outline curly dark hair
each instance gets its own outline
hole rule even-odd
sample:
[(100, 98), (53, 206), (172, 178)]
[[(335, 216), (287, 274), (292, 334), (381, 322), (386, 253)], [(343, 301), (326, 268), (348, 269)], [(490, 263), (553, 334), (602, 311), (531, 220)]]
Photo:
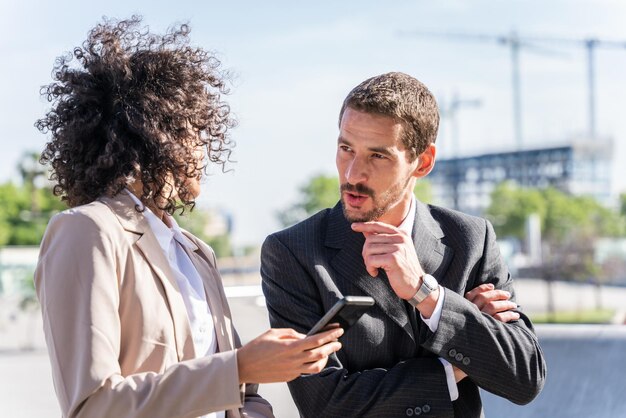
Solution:
[[(155, 35), (141, 25), (141, 17), (133, 16), (127, 20), (106, 19), (93, 28), (82, 46), (56, 59), (53, 72), (54, 82), (41, 88), (41, 93), (52, 105), (51, 110), (34, 124), (43, 134), (50, 133), (51, 137), (42, 154), (40, 162), (52, 166), (51, 179), (57, 181), (53, 191), (72, 207), (91, 202), (103, 195), (114, 196), (136, 178), (143, 183), (142, 201), (159, 202), (159, 208), (170, 213), (185, 207), (193, 208), (194, 198), (184, 185), (188, 178), (199, 178), (206, 172), (207, 160), (225, 167), (234, 145), (226, 133), (235, 125), (228, 106), (220, 97), (228, 92), (226, 85), (228, 74), (220, 69), (221, 62), (212, 54), (200, 48), (189, 46), (189, 25), (182, 24), (167, 31), (165, 35)], [(178, 199), (171, 198), (168, 191), (173, 186), (178, 190)], [(204, 149), (207, 158), (198, 161), (198, 149)]]

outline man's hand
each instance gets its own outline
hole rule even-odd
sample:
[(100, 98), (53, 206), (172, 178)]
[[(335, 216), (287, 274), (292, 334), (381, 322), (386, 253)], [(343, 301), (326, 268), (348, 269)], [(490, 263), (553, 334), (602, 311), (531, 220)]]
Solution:
[(410, 236), (397, 228), (381, 222), (367, 222), (363, 223), (352, 223), (352, 230), (363, 233), (366, 239), (362, 253), (366, 268), (369, 274), (376, 277), (380, 268), (384, 270), (395, 293), (402, 299), (409, 299), (414, 296), (418, 289), (420, 278), (424, 273), (416, 254), (414, 244)]
[(519, 313), (512, 311), (519, 306), (514, 302), (510, 301), (511, 294), (507, 291), (496, 289), (492, 283), (485, 283), (473, 289), (465, 294), (465, 298), (476, 305), (480, 311), (489, 315), (502, 322), (509, 322), (520, 318)]
[(291, 329), (270, 329), (237, 350), (237, 359), (239, 378), (239, 383), (267, 383), (291, 381), (303, 374), (311, 374), (318, 373), (325, 367), (329, 355), (339, 350), (342, 345), (337, 340), (344, 332), (342, 328), (337, 328), (307, 337)]
[(458, 383), (462, 380), (467, 377), (467, 374), (462, 370), (456, 366), (453, 365), (452, 367), (455, 379), (455, 382)]
[[(417, 257), (413, 241), (409, 235), (397, 228), (388, 224), (380, 222), (366, 222), (364, 223), (352, 223), (352, 230), (363, 233), (365, 237), (365, 242), (362, 253), (365, 265), (369, 274), (375, 277), (379, 274), (377, 269), (382, 268), (386, 273), (390, 284), (396, 295), (403, 299), (407, 300), (413, 297), (421, 284), (421, 278), (425, 273)], [(416, 307), (424, 318), (430, 318), (438, 301), (440, 291), (437, 289)]]
[[(475, 304), (481, 311), (490, 315), (501, 322), (508, 322), (519, 319), (520, 315), (512, 310), (517, 308), (518, 305), (514, 302), (510, 301), (511, 294), (507, 291), (496, 289), (494, 285), (490, 283), (485, 283), (473, 289), (465, 294), (465, 298)], [(456, 366), (453, 367), (456, 384), (468, 375)]]

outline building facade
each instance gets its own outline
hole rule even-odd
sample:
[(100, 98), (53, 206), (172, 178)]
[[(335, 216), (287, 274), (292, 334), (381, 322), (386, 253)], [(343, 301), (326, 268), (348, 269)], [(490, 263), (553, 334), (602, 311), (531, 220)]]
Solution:
[(432, 184), (434, 202), (438, 204), (472, 214), (481, 215), (490, 204), (490, 194), (497, 185), (504, 181), (512, 181), (522, 187), (542, 188), (551, 186), (570, 194), (592, 196), (606, 206), (613, 204), (611, 188), (613, 146), (611, 140), (597, 140), (576, 141), (566, 145), (506, 152), (493, 153), (438, 160), (429, 177)]

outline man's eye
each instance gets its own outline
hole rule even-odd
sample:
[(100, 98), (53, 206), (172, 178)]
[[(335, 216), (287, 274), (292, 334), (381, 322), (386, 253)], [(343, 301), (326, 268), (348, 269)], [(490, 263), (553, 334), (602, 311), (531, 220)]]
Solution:
[(342, 151), (346, 152), (350, 152), (351, 150), (351, 148), (345, 145), (341, 145), (340, 148)]
[(386, 156), (382, 154), (376, 153), (371, 155), (373, 156), (372, 157), (376, 159), (382, 159), (386, 158)]

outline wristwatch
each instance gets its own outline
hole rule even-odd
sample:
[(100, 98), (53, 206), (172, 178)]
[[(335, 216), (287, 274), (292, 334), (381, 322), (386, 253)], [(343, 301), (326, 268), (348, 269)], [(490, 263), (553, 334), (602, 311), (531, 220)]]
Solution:
[(437, 289), (439, 285), (437, 281), (433, 276), (428, 274), (424, 274), (421, 278), (422, 281), (420, 286), (416, 293), (412, 298), (408, 299), (408, 301), (413, 307), (417, 307), (417, 305), (423, 301), (429, 294)]

